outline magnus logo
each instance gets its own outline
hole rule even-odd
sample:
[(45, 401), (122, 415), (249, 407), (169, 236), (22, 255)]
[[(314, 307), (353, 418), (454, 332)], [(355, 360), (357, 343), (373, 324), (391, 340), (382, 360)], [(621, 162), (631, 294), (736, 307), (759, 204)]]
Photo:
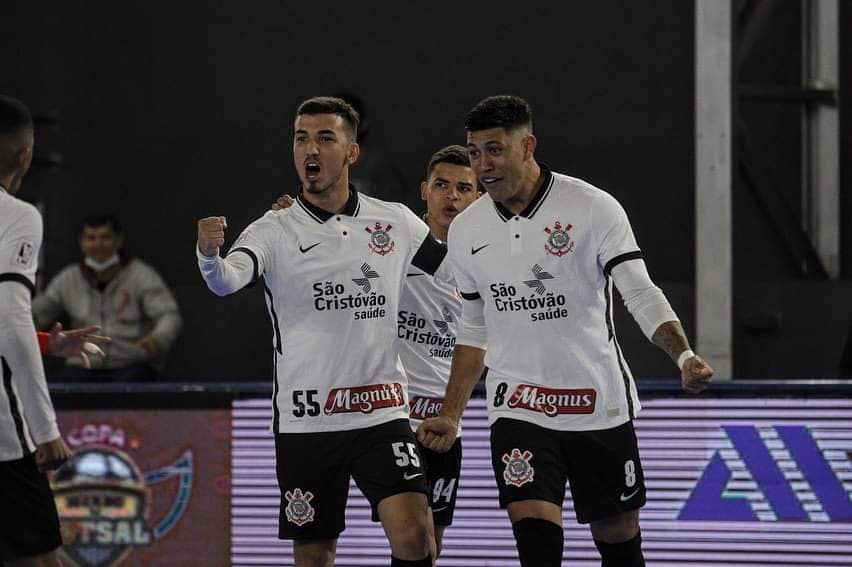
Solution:
[(542, 281), (543, 280), (555, 279), (550, 273), (546, 271), (539, 265), (535, 264), (531, 270), (535, 278), (536, 279), (524, 281), (525, 285), (534, 290), (537, 295), (543, 295), (547, 289)]
[(373, 270), (369, 264), (365, 263), (361, 267), (361, 271), (364, 277), (360, 278), (353, 278), (352, 280), (354, 283), (362, 288), (362, 293), (368, 294), (372, 289), (370, 279), (375, 279), (380, 277), (377, 272)]
[(346, 413), (372, 413), (374, 410), (401, 406), (405, 404), (402, 385), (398, 383), (388, 383), (332, 389), (329, 393), (324, 410), (327, 415)]
[(428, 418), (435, 417), (440, 413), (444, 400), (443, 398), (435, 398), (416, 396), (410, 400), (410, 417), (413, 419), (424, 420)]
[(556, 389), (524, 384), (518, 385), (507, 403), (508, 407), (524, 409), (541, 413), (551, 417), (563, 414), (590, 414), (594, 412), (596, 399), (596, 393), (594, 389)]
[(761, 436), (757, 428), (751, 425), (724, 425), (723, 429), (743, 462), (757, 489), (748, 494), (729, 489), (728, 485), (732, 478), (732, 468), (719, 450), (714, 453), (699, 480), (679, 514), (678, 520), (715, 521), (761, 521), (754, 505), (770, 507), (777, 521), (814, 521), (808, 512), (820, 506), (830, 522), (852, 522), (852, 503), (850, 495), (805, 425), (777, 425), (773, 427), (788, 454), (783, 460), (793, 460), (797, 471), (782, 472), (777, 459)]

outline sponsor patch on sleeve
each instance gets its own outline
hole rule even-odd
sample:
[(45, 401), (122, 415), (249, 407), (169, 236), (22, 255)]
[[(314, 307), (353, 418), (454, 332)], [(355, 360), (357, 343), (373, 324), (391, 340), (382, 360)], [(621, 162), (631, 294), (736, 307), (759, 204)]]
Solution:
[(15, 247), (13, 256), (11, 260), (11, 265), (15, 267), (27, 267), (31, 265), (34, 259), (35, 253), (35, 243), (29, 240), (20, 240)]

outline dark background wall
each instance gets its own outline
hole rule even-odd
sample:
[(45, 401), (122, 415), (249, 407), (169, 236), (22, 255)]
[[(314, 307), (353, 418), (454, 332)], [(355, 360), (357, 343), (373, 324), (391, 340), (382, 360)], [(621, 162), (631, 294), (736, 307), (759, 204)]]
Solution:
[[(4, 6), (4, 31), (0, 38), (0, 91), (24, 99), (36, 112), (56, 114), (61, 120), (57, 128), (39, 130), (38, 153), (61, 152), (62, 168), (31, 173), (22, 196), (44, 204), (46, 228), (44, 270), (47, 277), (78, 257), (76, 230), (81, 217), (93, 210), (115, 211), (124, 221), (130, 250), (156, 267), (177, 293), (187, 323), (166, 372), (180, 380), (265, 379), (269, 374), (269, 324), (260, 293), (254, 289), (226, 299), (214, 298), (202, 284), (193, 256), (196, 218), (216, 213), (228, 216), (232, 239), (281, 192), (293, 192), (297, 182), (291, 156), (292, 115), (300, 99), (344, 90), (358, 93), (366, 102), (372, 127), (367, 151), (380, 155), (403, 176), (395, 196), (418, 208), (417, 188), (430, 153), (444, 145), (463, 141), (463, 115), (479, 98), (496, 93), (516, 93), (531, 101), (537, 113), (538, 157), (557, 170), (579, 176), (613, 193), (627, 209), (653, 276), (668, 293), (691, 332), (694, 231), (693, 59), (694, 5), (680, 0), (529, 3), (394, 2), (377, 5), (338, 2), (300, 3), (265, 0), (248, 3), (201, 1), (73, 4), (35, 1)], [(673, 376), (673, 367), (643, 339), (632, 322), (624, 320), (625, 343), (638, 376)], [(773, 247), (772, 235), (755, 228), (762, 246)]]

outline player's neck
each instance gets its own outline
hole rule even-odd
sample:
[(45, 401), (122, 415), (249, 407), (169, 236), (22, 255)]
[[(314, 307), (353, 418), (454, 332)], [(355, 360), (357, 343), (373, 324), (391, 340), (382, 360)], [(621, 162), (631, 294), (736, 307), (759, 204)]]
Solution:
[(14, 178), (14, 174), (10, 174), (8, 175), (0, 175), (0, 191), (4, 191), (10, 195), (15, 193), (12, 189), (12, 185)]
[(437, 239), (444, 242), (447, 240), (448, 228), (438, 224), (431, 216), (427, 213), (423, 215), (423, 219), (426, 223), (430, 229), (430, 233)]
[(541, 167), (533, 160), (526, 170), (521, 182), (521, 188), (517, 193), (502, 203), (508, 209), (515, 214), (519, 214), (527, 207), (539, 190), (543, 181)]
[(349, 198), (348, 178), (345, 180), (341, 179), (335, 185), (320, 193), (312, 193), (307, 191), (303, 191), (303, 197), (311, 204), (333, 214), (338, 213), (344, 209)]

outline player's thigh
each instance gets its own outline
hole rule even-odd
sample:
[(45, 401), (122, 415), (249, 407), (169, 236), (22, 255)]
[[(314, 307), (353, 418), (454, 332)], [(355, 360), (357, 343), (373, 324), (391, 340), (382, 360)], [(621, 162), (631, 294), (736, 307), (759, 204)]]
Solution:
[(351, 455), (349, 451), (352, 436), (350, 432), (276, 434), (276, 466), (281, 498), (279, 520), (279, 539), (307, 540), (336, 539), (345, 527), (345, 510), (348, 492)]
[(378, 503), (387, 498), (402, 493), (428, 493), (424, 464), (414, 435), (406, 418), (361, 430), (354, 444), (352, 470), (352, 475), (356, 483), (373, 507), (373, 521), (379, 521)]
[(561, 446), (560, 432), (540, 427), (534, 424), (519, 420), (500, 418), (491, 427), (491, 441), (492, 463), (497, 483), (501, 508), (506, 508), (510, 503), (529, 500), (539, 500), (551, 503), (561, 508), (564, 497), (568, 468)]
[(0, 564), (18, 559), (35, 557), (45, 555), (49, 557), (51, 553), (62, 545), (59, 521), (53, 494), (45, 474), (39, 471), (32, 455), (28, 455), (22, 459), (0, 462), (0, 525), (5, 526), (0, 535)]
[(605, 430), (573, 432), (566, 436), (565, 451), (573, 457), (569, 481), (576, 515), (579, 522), (588, 523), (620, 516), (625, 512), (638, 509), (645, 504), (645, 482), (635, 434), (632, 422), (628, 421), (623, 425)]
[(457, 438), (450, 450), (444, 453), (436, 452), (419, 445), (420, 452), (424, 460), (429, 491), (428, 497), (433, 516), (435, 526), (445, 527), (451, 525), (453, 519), (460, 476), (462, 455), (462, 443), (461, 438)]

